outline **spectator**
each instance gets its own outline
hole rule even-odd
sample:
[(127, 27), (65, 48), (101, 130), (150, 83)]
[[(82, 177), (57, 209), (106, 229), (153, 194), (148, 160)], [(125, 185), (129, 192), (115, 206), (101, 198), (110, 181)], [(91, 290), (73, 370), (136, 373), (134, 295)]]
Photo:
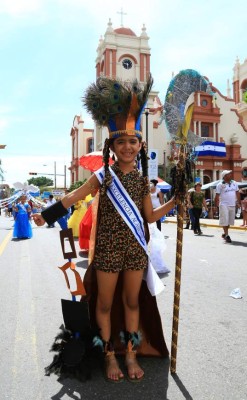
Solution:
[[(49, 195), (49, 198), (46, 202), (46, 207), (49, 207), (55, 203), (56, 203), (56, 200), (55, 200), (53, 195), (51, 195), (53, 194)], [(47, 228), (51, 228), (55, 227), (55, 226), (54, 222), (53, 224), (47, 225)]]
[(194, 185), (195, 190), (190, 193), (188, 205), (192, 210), (192, 212), (194, 219), (194, 233), (198, 235), (199, 235), (203, 234), (200, 228), (200, 217), (202, 213), (202, 207), (204, 207), (207, 211), (207, 206), (204, 193), (201, 190), (201, 186), (203, 185), (199, 182)]
[(186, 225), (184, 229), (189, 229), (191, 224), (191, 230), (194, 230), (194, 217), (192, 209), (193, 209), (192, 205), (190, 201), (190, 196), (192, 191), (193, 193), (195, 189), (193, 188), (192, 188), (188, 190), (188, 193), (185, 199), (185, 205), (186, 221)]
[(240, 226), (244, 227), (247, 227), (247, 196), (246, 189), (240, 189), (241, 199), (241, 205), (243, 220), (243, 224)]
[(10, 217), (12, 216), (13, 207), (12, 209), (12, 203), (9, 203), (8, 206), (8, 215), (7, 213), (8, 217)]
[[(157, 188), (158, 180), (154, 179), (150, 180), (150, 192), (153, 209), (155, 209), (159, 207), (164, 204), (164, 196), (162, 192)], [(161, 231), (161, 221), (160, 219), (156, 221), (157, 228)]]
[(226, 243), (231, 243), (231, 239), (228, 232), (230, 225), (234, 225), (236, 209), (236, 200), (237, 202), (237, 206), (240, 207), (240, 195), (238, 186), (236, 182), (232, 178), (232, 170), (224, 170), (222, 173), (222, 182), (218, 183), (216, 188), (215, 205), (219, 207), (219, 225), (222, 226), (223, 230), (222, 238), (224, 239)]

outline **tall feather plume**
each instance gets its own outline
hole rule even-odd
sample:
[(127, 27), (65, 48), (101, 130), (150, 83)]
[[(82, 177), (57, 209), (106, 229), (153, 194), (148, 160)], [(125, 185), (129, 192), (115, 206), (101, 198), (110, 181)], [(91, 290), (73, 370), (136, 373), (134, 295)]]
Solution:
[(128, 114), (130, 104), (131, 94), (127, 87), (118, 79), (112, 79), (104, 77), (101, 77), (97, 79), (96, 83), (91, 84), (87, 89), (83, 98), (83, 102), (87, 110), (92, 116), (95, 122), (100, 126), (104, 126), (108, 124), (109, 119), (116, 115), (120, 113), (124, 115)]
[[(133, 83), (133, 86), (133, 91), (137, 90), (137, 99), (141, 110), (142, 110), (146, 103), (153, 84), (153, 78), (151, 74), (150, 74), (144, 88), (141, 86), (140, 85), (136, 79)], [(137, 87), (137, 89), (134, 88), (135, 87)]]
[[(131, 103), (134, 109), (130, 112), (134, 114), (136, 119), (141, 115), (153, 83), (153, 77), (150, 75), (147, 82), (144, 87), (136, 79), (132, 82), (125, 82), (119, 79), (116, 79), (104, 77), (99, 77), (95, 83), (93, 83), (88, 87), (82, 100), (84, 105), (96, 123), (100, 126), (106, 126), (110, 125), (110, 121), (114, 121), (117, 123), (119, 116), (127, 118), (130, 111)], [(136, 96), (136, 100), (132, 99)]]

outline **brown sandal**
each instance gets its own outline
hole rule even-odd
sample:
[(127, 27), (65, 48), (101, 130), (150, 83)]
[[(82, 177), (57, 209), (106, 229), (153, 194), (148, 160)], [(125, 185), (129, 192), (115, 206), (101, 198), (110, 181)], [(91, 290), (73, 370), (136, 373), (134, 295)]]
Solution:
[(128, 372), (127, 377), (130, 382), (137, 383), (141, 381), (144, 376), (144, 372), (139, 365), (136, 358), (136, 351), (128, 351), (127, 349), (126, 353), (125, 364), (127, 368)]
[(108, 382), (117, 383), (123, 382), (124, 376), (121, 370), (120, 370), (118, 362), (115, 356), (115, 352), (114, 351), (110, 351), (106, 353), (105, 358), (105, 377)]

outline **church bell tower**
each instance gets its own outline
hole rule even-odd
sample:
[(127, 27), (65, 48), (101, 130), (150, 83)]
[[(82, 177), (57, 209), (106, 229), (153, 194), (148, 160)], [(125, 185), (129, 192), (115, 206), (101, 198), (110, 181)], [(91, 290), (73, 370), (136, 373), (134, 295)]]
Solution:
[[(131, 81), (136, 78), (139, 81), (145, 83), (150, 73), (150, 55), (149, 38), (147, 34), (145, 24), (142, 28), (141, 35), (137, 36), (131, 29), (122, 26), (114, 30), (110, 18), (103, 38), (101, 37), (97, 48), (96, 69), (96, 79), (101, 76), (105, 76), (115, 78), (119, 78), (125, 81)], [(96, 150), (101, 149), (105, 139), (108, 135), (108, 131), (106, 128), (100, 129), (96, 126), (94, 141), (94, 149)]]

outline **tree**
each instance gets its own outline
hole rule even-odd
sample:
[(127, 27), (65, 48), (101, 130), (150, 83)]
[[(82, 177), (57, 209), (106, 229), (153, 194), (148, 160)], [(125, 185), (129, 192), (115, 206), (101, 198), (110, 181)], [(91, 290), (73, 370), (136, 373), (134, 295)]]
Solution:
[(86, 178), (84, 181), (78, 181), (72, 184), (68, 190), (70, 192), (78, 188), (84, 183), (86, 182)]
[(44, 176), (40, 176), (42, 177), (32, 178), (28, 180), (28, 184), (32, 184), (39, 187), (44, 186), (44, 187), (49, 186), (53, 186), (53, 180), (45, 177)]

